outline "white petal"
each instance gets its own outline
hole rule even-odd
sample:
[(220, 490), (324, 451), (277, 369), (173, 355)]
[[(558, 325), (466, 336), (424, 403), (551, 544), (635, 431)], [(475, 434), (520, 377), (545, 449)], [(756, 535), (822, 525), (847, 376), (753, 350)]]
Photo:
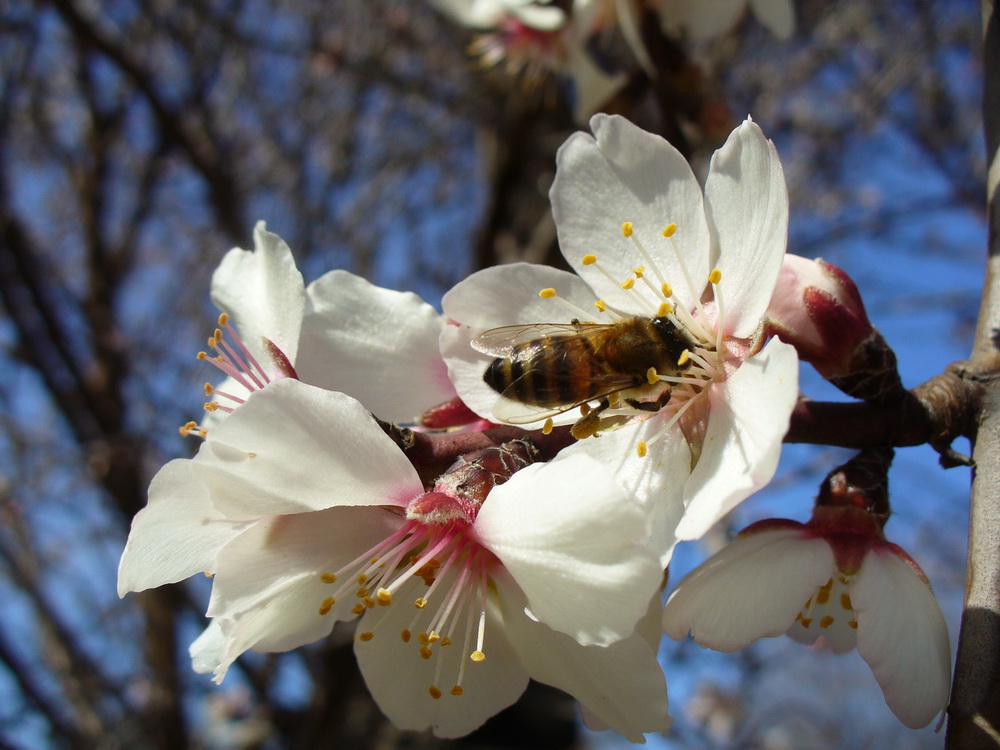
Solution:
[(265, 222), (259, 221), (254, 230), (255, 251), (251, 252), (236, 248), (229, 251), (213, 275), (211, 296), (214, 303), (221, 309), (229, 313), (242, 339), (259, 360), (263, 355), (262, 337), (268, 338), (278, 346), (291, 362), (295, 362), (305, 303), (304, 284), (287, 244), (276, 235), (266, 231)]
[(192, 660), (192, 669), (199, 674), (213, 673), (215, 682), (220, 683), (233, 660), (226, 660), (227, 646), (227, 639), (219, 620), (212, 620), (203, 632), (191, 644), (189, 648), (189, 654)]
[(794, 8), (791, 0), (749, 0), (750, 6), (758, 20), (772, 33), (779, 39), (788, 39), (795, 30), (795, 17)]
[(416, 295), (381, 288), (345, 271), (332, 271), (309, 285), (299, 353), (295, 366), (299, 377), (305, 382), (327, 389), (341, 391), (359, 400), (382, 419), (398, 422), (412, 422), (429, 408), (451, 399), (455, 394), (439, 351), (438, 341), (444, 321), (441, 315)]
[[(578, 452), (591, 455), (610, 469), (619, 485), (643, 508), (649, 519), (651, 529), (650, 546), (659, 557), (661, 568), (668, 564), (677, 541), (676, 529), (685, 509), (683, 494), (686, 478), (690, 474), (691, 454), (688, 445), (678, 430), (652, 441), (663, 421), (661, 417), (652, 417), (636, 426), (628, 426), (601, 435), (598, 439), (590, 438), (576, 442), (563, 450), (560, 454), (568, 457)], [(650, 442), (647, 456), (638, 457), (637, 448), (640, 439)]]
[[(550, 194), (561, 249), (568, 262), (608, 304), (636, 314), (649, 313), (634, 297), (604, 277), (594, 265), (584, 266), (580, 261), (585, 254), (595, 253), (601, 265), (620, 283), (633, 275), (633, 269), (646, 263), (632, 241), (622, 236), (622, 222), (633, 221), (635, 236), (641, 241), (679, 297), (689, 305), (701, 294), (708, 271), (710, 241), (700, 186), (683, 156), (662, 137), (645, 132), (622, 117), (598, 114), (590, 121), (594, 134), (574, 133), (557, 153), (557, 173)], [(688, 289), (671, 245), (677, 245), (697, 289)], [(662, 230), (671, 222), (678, 224), (673, 239), (663, 238)]]
[(150, 485), (148, 505), (135, 516), (118, 571), (118, 595), (179, 581), (200, 572), (215, 572), (217, 553), (224, 545), (251, 525), (253, 521), (234, 521), (226, 518), (211, 504), (208, 489), (195, 477), (190, 459), (177, 459), (165, 465), (154, 477)]
[(780, 270), (787, 243), (788, 211), (788, 195), (782, 168), (775, 148), (754, 122), (747, 120), (732, 133), (725, 144), (713, 156), (705, 189), (706, 210), (719, 254), (714, 264), (722, 273), (720, 286), (725, 306), (725, 333), (740, 338), (749, 337), (755, 332), (769, 304)]
[(379, 427), (361, 404), (345, 395), (308, 386), (294, 379), (280, 380), (255, 393), (225, 421), (211, 431), (193, 463), (199, 479), (208, 486), (215, 506), (229, 518), (236, 519), (309, 511), (344, 505), (403, 505), (423, 488), (415, 471), (401, 451)]
[(859, 652), (871, 668), (884, 694), (886, 703), (903, 724), (911, 728), (922, 728), (947, 706), (950, 692), (951, 656), (947, 627), (941, 611), (929, 585), (922, 580), (908, 563), (889, 547), (876, 547), (867, 555), (851, 588), (851, 597), (858, 620), (857, 644)]
[(670, 723), (665, 679), (656, 657), (656, 650), (639, 633), (607, 646), (583, 646), (567, 635), (555, 631), (527, 617), (516, 596), (509, 598), (503, 596), (501, 600), (506, 625), (510, 639), (533, 679), (558, 688), (577, 698), (586, 709), (586, 714), (596, 716), (600, 723), (616, 730), (631, 742), (644, 742), (644, 733), (665, 731)]
[[(499, 395), (483, 382), (483, 374), (494, 358), (476, 351), (469, 345), (473, 338), (489, 329), (518, 324), (549, 323), (566, 323), (579, 316), (557, 299), (542, 299), (538, 293), (545, 288), (554, 288), (558, 295), (597, 317), (597, 312), (593, 305), (597, 298), (585, 283), (575, 274), (545, 266), (523, 263), (514, 263), (485, 269), (472, 275), (458, 284), (443, 297), (442, 306), (449, 323), (445, 325), (440, 341), (441, 351), (447, 364), (449, 376), (463, 401), (480, 416), (490, 419)], [(575, 410), (563, 422), (574, 422), (579, 412)]]
[(535, 616), (549, 627), (572, 636), (581, 643), (606, 645), (629, 635), (646, 610), (650, 595), (659, 588), (662, 572), (655, 555), (645, 544), (649, 527), (643, 512), (631, 503), (600, 462), (581, 454), (523, 468), (509, 481), (493, 490), (481, 509), (474, 527), (478, 537), (501, 561), (525, 593)]
[(761, 352), (747, 360), (727, 381), (711, 386), (709, 394), (710, 414), (703, 450), (687, 484), (686, 495), (691, 498), (676, 531), (678, 539), (697, 539), (745, 498), (769, 482), (777, 466), (783, 437), (787, 431), (790, 417), (798, 396), (798, 362), (794, 348), (773, 338)]
[[(407, 604), (421, 594), (422, 584), (414, 581), (412, 585), (404, 586), (394, 598), (399, 603), (369, 611), (359, 625), (359, 632), (368, 631), (375, 633), (374, 639), (366, 642), (356, 639), (355, 651), (361, 671), (373, 697), (381, 709), (399, 729), (420, 731), (430, 727), (438, 737), (460, 737), (474, 730), (490, 717), (515, 702), (527, 686), (528, 675), (504, 633), (503, 623), (489, 605), (485, 635), (485, 661), (473, 662), (468, 657), (475, 645), (474, 633), (471, 647), (466, 647), (461, 629), (451, 636), (455, 643), (443, 648), (433, 646), (431, 659), (421, 658), (417, 637), (404, 644), (399, 633), (408, 627), (414, 634), (428, 630), (433, 612), (431, 606), (418, 611)], [(462, 682), (463, 694), (457, 696), (450, 693), (457, 681), (460, 664), (465, 661), (465, 671)], [(441, 697), (435, 700), (428, 691), (433, 684), (441, 691)], [(447, 575), (442, 582), (443, 591), (452, 579)], [(382, 616), (376, 629), (370, 622), (378, 616)]]
[(339, 507), (316, 512), (267, 518), (229, 544), (221, 553), (207, 615), (235, 618), (254, 607), (267, 607), (269, 600), (281, 592), (295, 588), (302, 589), (308, 604), (303, 611), (289, 614), (303, 623), (314, 621), (318, 629), (323, 621), (350, 618), (350, 609), (357, 603), (352, 586), (349, 594), (339, 597), (333, 610), (325, 616), (318, 615), (319, 605), (351, 579), (325, 584), (320, 579), (321, 573), (334, 573), (366, 552), (397, 530), (403, 523), (402, 517), (384, 508), (372, 507)]
[(760, 530), (739, 537), (684, 578), (670, 596), (663, 613), (663, 628), (670, 637), (678, 640), (690, 633), (699, 644), (718, 651), (731, 652), (745, 647), (759, 638), (778, 636), (785, 632), (814, 591), (829, 580), (835, 569), (832, 550), (823, 539), (805, 538), (801, 529)]

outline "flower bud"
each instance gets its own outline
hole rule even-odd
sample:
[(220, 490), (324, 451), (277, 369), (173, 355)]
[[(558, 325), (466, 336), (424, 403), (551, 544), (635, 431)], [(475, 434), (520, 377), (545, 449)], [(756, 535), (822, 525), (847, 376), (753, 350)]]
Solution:
[(776, 288), (766, 314), (765, 333), (795, 346), (801, 359), (812, 364), (820, 374), (846, 393), (857, 398), (884, 403), (898, 400), (905, 393), (897, 370), (895, 354), (880, 333), (870, 323), (856, 285), (843, 270), (820, 259), (812, 260), (786, 253)]

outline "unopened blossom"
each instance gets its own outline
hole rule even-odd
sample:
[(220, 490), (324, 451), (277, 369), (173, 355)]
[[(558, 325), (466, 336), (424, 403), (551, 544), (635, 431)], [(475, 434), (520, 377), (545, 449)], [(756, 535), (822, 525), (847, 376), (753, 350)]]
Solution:
[(148, 506), (136, 516), (119, 569), (120, 594), (177, 581), (202, 571), (213, 575), (208, 628), (190, 649), (195, 667), (221, 680), (234, 660), (246, 650), (285, 651), (328, 636), (337, 620), (358, 620), (354, 649), (373, 698), (400, 729), (432, 729), (443, 738), (464, 735), (518, 698), (531, 676), (577, 696), (597, 718), (634, 740), (667, 724), (665, 683), (652, 646), (635, 629), (659, 591), (662, 570), (643, 542), (649, 522), (596, 461), (584, 455), (533, 465), (529, 449), (500, 457), (499, 475), (513, 474), (473, 500), (465, 481), (443, 479), (427, 493), (413, 465), (356, 400), (287, 377), (255, 392), (222, 423), (210, 430), (196, 457), (169, 462), (152, 481)]
[(763, 520), (743, 530), (735, 540), (683, 579), (669, 598), (663, 614), (664, 632), (677, 640), (690, 633), (700, 645), (727, 653), (740, 649), (758, 639), (786, 634), (807, 645), (821, 640), (839, 655), (856, 648), (871, 668), (890, 709), (907, 727), (918, 728), (929, 724), (947, 705), (950, 687), (950, 649), (946, 624), (925, 574), (905, 551), (885, 539), (881, 525), (885, 520), (863, 508), (818, 506), (808, 524), (782, 519)]
[(821, 259), (812, 260), (787, 253), (766, 317), (766, 335), (775, 335), (795, 347), (801, 359), (813, 365), (819, 373), (849, 395), (868, 400), (884, 402), (899, 401), (905, 394), (897, 368), (897, 361), (893, 350), (869, 320), (859, 292), (853, 280), (841, 269)]
[(636, 0), (574, 0), (567, 11), (555, 3), (527, 0), (431, 0), (432, 4), (455, 21), (481, 33), (470, 48), (486, 68), (500, 67), (512, 77), (519, 77), (527, 88), (538, 86), (550, 75), (564, 76), (572, 80), (574, 112), (577, 121), (584, 122), (626, 84), (628, 77), (624, 71), (609, 72), (605, 61), (600, 65), (594, 57), (594, 46), (601, 44), (604, 37), (621, 34), (637, 64), (651, 70), (651, 64), (641, 41)]
[(795, 30), (795, 15), (792, 0), (657, 0), (655, 4), (665, 30), (669, 32), (682, 32), (696, 40), (710, 39), (730, 31), (742, 18), (749, 9), (757, 20), (779, 39), (788, 39)]
[(584, 439), (564, 450), (588, 452), (613, 467), (619, 480), (653, 513), (655, 541), (666, 562), (676, 538), (696, 538), (773, 475), (797, 393), (797, 360), (794, 349), (775, 338), (762, 346), (761, 320), (771, 298), (785, 252), (788, 212), (786, 187), (775, 148), (750, 119), (737, 128), (713, 158), (704, 192), (683, 156), (666, 141), (617, 116), (597, 115), (590, 121), (594, 134), (576, 133), (558, 150), (556, 178), (550, 193), (561, 251), (576, 274), (524, 263), (485, 269), (459, 284), (443, 298), (444, 313), (452, 323), (442, 331), (442, 349), (458, 393), (466, 404), (484, 417), (540, 428), (549, 416), (555, 424), (574, 424), (582, 417), (579, 408), (560, 414), (499, 395), (482, 380), (493, 359), (469, 345), (485, 331), (514, 324), (616, 323), (631, 316), (664, 318), (690, 341), (679, 364), (663, 373), (652, 370), (599, 415), (601, 437)]
[(383, 289), (343, 270), (331, 271), (306, 286), (286, 243), (259, 222), (254, 231), (255, 250), (230, 249), (212, 276), (212, 300), (224, 312), (202, 358), (217, 365), (227, 377), (217, 386), (206, 385), (207, 407), (213, 414), (209, 426), (241, 403), (249, 393), (283, 377), (293, 377), (320, 387), (352, 394), (385, 420), (411, 422), (429, 408), (455, 397), (436, 345), (443, 323), (441, 316), (415, 294)]

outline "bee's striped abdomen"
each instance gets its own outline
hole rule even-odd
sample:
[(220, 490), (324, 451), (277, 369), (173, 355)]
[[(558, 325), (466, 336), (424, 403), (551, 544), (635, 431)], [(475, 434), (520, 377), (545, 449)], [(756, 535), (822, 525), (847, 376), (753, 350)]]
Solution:
[(545, 336), (535, 340), (517, 344), (508, 356), (495, 359), (484, 373), (484, 380), (492, 389), (522, 402), (542, 406), (556, 406), (560, 404), (587, 401), (595, 392), (595, 377), (600, 370), (601, 362), (589, 340), (576, 337)]

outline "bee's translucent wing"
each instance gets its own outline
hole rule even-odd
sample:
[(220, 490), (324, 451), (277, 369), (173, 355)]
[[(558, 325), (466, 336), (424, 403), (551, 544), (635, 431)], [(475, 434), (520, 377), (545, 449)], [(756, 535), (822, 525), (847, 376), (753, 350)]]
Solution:
[(475, 337), (471, 343), (472, 347), (481, 353), (497, 357), (507, 357), (519, 345), (548, 337), (594, 336), (600, 334), (613, 326), (609, 324), (581, 323), (536, 323), (506, 326), (490, 329)]

